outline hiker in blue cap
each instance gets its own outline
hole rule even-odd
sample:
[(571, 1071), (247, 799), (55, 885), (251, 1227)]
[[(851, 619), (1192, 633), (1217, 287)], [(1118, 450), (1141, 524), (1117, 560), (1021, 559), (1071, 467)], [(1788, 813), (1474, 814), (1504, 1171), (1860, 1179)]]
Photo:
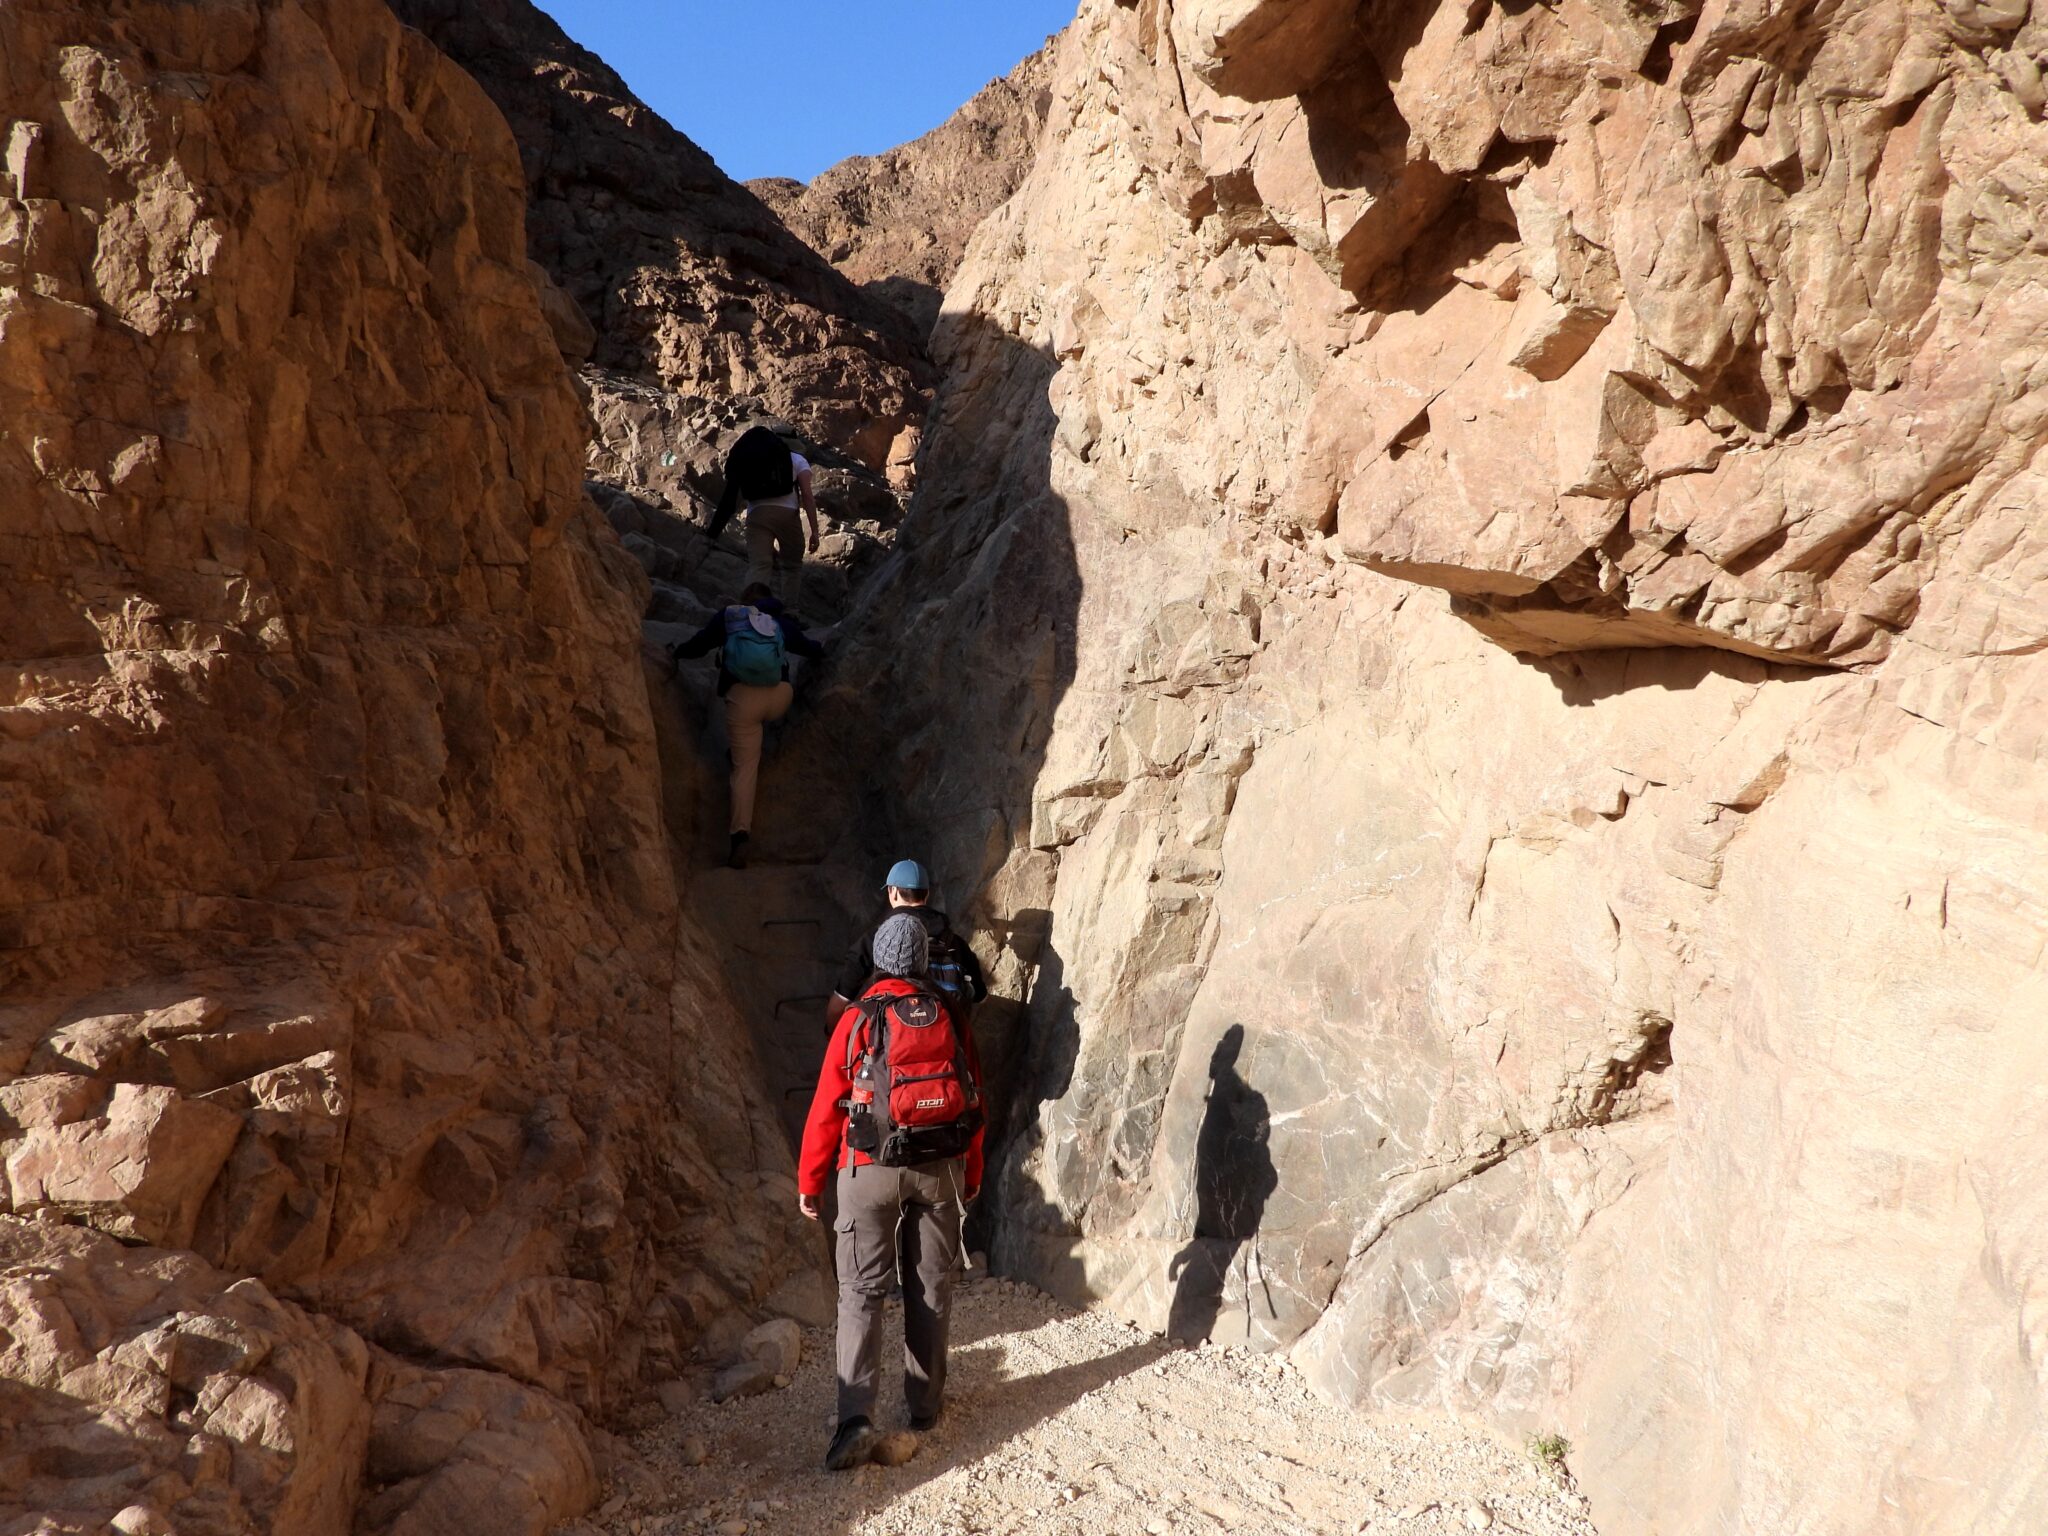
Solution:
[(933, 883), (929, 870), (919, 861), (903, 858), (890, 867), (883, 887), (890, 911), (864, 934), (847, 958), (828, 1003), (827, 1019), (836, 1022), (854, 999), (861, 996), (877, 973), (874, 940), (878, 928), (897, 912), (908, 912), (922, 922), (929, 937), (928, 979), (942, 995), (963, 1027), (969, 1022), (975, 1005), (988, 996), (983, 970), (970, 945), (952, 929), (945, 914), (928, 905)]

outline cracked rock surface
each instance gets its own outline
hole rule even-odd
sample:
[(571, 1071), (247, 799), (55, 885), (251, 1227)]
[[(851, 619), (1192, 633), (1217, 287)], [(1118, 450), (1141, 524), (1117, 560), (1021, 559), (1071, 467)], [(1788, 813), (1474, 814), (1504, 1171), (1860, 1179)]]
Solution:
[[(2016, 1533), (2046, 1523), (2042, 1283), (2043, 912), (2048, 912), (2048, 531), (2040, 491), (2043, 257), (2038, 15), (1986, 4), (1387, 6), (1288, 0), (1090, 2), (1061, 42), (1038, 164), (970, 245), (933, 339), (943, 379), (898, 551), (871, 583), (810, 740), (887, 740), (896, 842), (923, 848), (1007, 998), (981, 1025), (1009, 1118), (991, 1189), (995, 1265), (1156, 1327), (1285, 1349), (1322, 1390), (1359, 1405), (1451, 1408), (1527, 1433), (1559, 1429), (1605, 1530)], [(941, 656), (967, 719), (933, 723), (917, 680)]]
[(707, 938), (684, 915), (667, 844), (637, 618), (648, 588), (583, 492), (586, 422), (525, 247), (525, 184), (506, 123), (468, 75), (367, 0), (136, 0), (89, 7), (33, 0), (0, 8), (0, 638), (0, 1212), (0, 1530), (125, 1531), (537, 1531), (590, 1501), (589, 1422), (819, 1278), (793, 1209), (789, 1158)]
[(804, 184), (787, 178), (761, 178), (746, 183), (794, 233), (870, 295), (904, 313), (918, 337), (928, 336), (938, 316), (940, 302), (976, 227), (1014, 192), (1032, 166), (1049, 99), (1054, 46), (1050, 42), (1002, 78), (989, 83), (940, 126), (915, 140), (878, 155), (849, 157)]

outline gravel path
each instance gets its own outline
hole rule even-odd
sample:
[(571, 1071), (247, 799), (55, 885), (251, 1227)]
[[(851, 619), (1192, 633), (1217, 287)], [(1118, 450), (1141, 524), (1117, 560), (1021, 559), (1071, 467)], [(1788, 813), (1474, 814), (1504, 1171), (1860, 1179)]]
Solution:
[[(982, 1279), (957, 1293), (948, 1413), (906, 1465), (830, 1475), (821, 1466), (834, 1415), (829, 1333), (807, 1331), (802, 1365), (789, 1388), (716, 1407), (701, 1395), (616, 1447), (606, 1504), (592, 1519), (560, 1528), (560, 1536), (673, 1536), (701, 1532), (759, 1536), (1155, 1536), (1170, 1532), (1308, 1536), (1366, 1531), (1432, 1536), (1488, 1530), (1507, 1536), (1597, 1536), (1578, 1498), (1522, 1451), (1451, 1422), (1380, 1420), (1315, 1399), (1285, 1359), (1220, 1347), (1175, 1349), (1105, 1314), (1072, 1311), (1025, 1287)], [(879, 1428), (900, 1429), (904, 1410), (886, 1397)], [(892, 1339), (900, 1338), (900, 1310), (891, 1305)]]

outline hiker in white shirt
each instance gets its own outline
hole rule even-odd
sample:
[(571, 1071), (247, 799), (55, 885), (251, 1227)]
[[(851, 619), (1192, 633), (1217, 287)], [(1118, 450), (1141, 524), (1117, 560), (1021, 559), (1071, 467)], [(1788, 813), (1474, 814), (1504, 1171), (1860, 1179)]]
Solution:
[[(706, 532), (715, 538), (744, 502), (748, 560), (745, 583), (766, 585), (785, 601), (794, 601), (804, 553), (817, 551), (820, 537), (819, 516), (813, 490), (812, 465), (766, 426), (754, 426), (740, 436), (726, 456), (726, 486)], [(808, 523), (807, 539), (800, 523), (800, 514)]]

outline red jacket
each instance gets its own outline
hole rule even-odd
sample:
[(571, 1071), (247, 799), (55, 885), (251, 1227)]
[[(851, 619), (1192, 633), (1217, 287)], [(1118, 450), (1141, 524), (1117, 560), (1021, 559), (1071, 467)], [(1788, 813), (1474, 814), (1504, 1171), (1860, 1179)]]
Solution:
[[(806, 1121), (799, 1158), (798, 1192), (812, 1197), (822, 1194), (828, 1178), (850, 1158), (855, 1165), (871, 1163), (869, 1155), (848, 1149), (843, 1145), (848, 1115), (843, 1103), (852, 1091), (848, 1066), (850, 1037), (862, 1018), (859, 1008), (849, 1007), (840, 1015), (825, 1053), (816, 1092)], [(965, 1157), (965, 1184), (970, 1197), (979, 1191), (983, 1174), (983, 1132), (977, 1129)], [(918, 990), (911, 982), (885, 976), (863, 995), (905, 995)], [(960, 1033), (976, 1088), (983, 1084), (972, 1035), (963, 1029)]]

